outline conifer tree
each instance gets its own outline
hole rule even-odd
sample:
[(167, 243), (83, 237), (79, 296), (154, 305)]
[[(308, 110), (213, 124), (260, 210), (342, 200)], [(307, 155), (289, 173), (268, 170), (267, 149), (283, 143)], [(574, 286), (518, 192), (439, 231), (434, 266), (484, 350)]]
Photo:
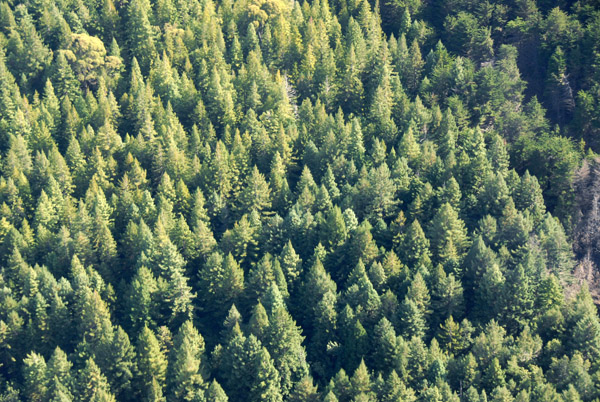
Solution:
[(338, 206), (334, 206), (328, 213), (323, 231), (323, 236), (324, 244), (332, 250), (343, 244), (347, 237), (347, 230), (341, 210)]
[(206, 369), (205, 355), (205, 344), (203, 338), (194, 327), (191, 321), (185, 321), (179, 329), (175, 338), (169, 366), (170, 392), (175, 401), (192, 401), (202, 395), (207, 386), (203, 374)]
[(390, 321), (383, 317), (376, 326), (374, 331), (375, 337), (375, 344), (373, 356), (374, 367), (380, 369), (385, 372), (390, 372), (395, 368), (400, 355), (400, 351), (397, 342), (396, 332)]
[(159, 222), (157, 226), (157, 234), (154, 248), (152, 251), (152, 262), (157, 274), (161, 276), (167, 281), (167, 285), (164, 291), (164, 301), (169, 312), (169, 319), (174, 322), (180, 322), (184, 321), (191, 316), (193, 307), (191, 302), (196, 296), (189, 285), (187, 277), (184, 275), (185, 261), (169, 238), (164, 228)]
[[(118, 325), (111, 341), (107, 346), (111, 352), (110, 359), (110, 363), (102, 363), (107, 367), (106, 374), (112, 391), (118, 399), (126, 397), (131, 394), (132, 388), (131, 381), (134, 375), (136, 365), (135, 364), (136, 355), (133, 347), (130, 342), (129, 337), (125, 331)], [(100, 361), (101, 356), (97, 354), (96, 358)], [(104, 355), (101, 360), (105, 360)]]
[(216, 380), (213, 380), (208, 388), (206, 392), (206, 398), (207, 402), (226, 402), (229, 400), (223, 389)]
[(67, 388), (55, 377), (51, 381), (48, 392), (48, 400), (54, 402), (68, 402), (73, 400), (71, 394)]
[(254, 367), (255, 383), (250, 387), (249, 400), (252, 401), (261, 401), (278, 402), (284, 400), (280, 391), (279, 377), (277, 369), (275, 368), (267, 350), (264, 348), (258, 352), (252, 363)]
[[(7, 60), (8, 66), (12, 69), (16, 76), (22, 76), (27, 80), (36, 80), (50, 62), (52, 55), (52, 51), (45, 46), (36, 30), (33, 19), (24, 6), (16, 8), (17, 13), (16, 17), (18, 24), (11, 30), (7, 44), (7, 49), (9, 53)], [(42, 83), (30, 82), (27, 81), (22, 84), (37, 85)]]
[(232, 255), (228, 254), (224, 259), (220, 253), (216, 252), (209, 256), (205, 264), (204, 268), (200, 273), (200, 286), (202, 290), (201, 297), (207, 306), (212, 306), (213, 311), (223, 313), (241, 294), (244, 288), (244, 274)]
[(262, 303), (259, 301), (253, 308), (249, 323), (248, 324), (248, 331), (254, 335), (260, 340), (263, 341), (265, 340), (266, 332), (269, 326), (269, 319), (266, 311)]
[(281, 264), (281, 268), (286, 278), (288, 285), (290, 289), (296, 284), (299, 278), (302, 271), (302, 260), (298, 254), (295, 251), (290, 240), (289, 240), (283, 248), (280, 258)]
[(412, 267), (417, 267), (421, 265), (429, 266), (430, 262), (430, 243), (425, 234), (418, 220), (416, 218), (408, 228), (404, 236), (404, 240), (400, 249), (404, 261)]
[(43, 401), (48, 391), (47, 367), (44, 357), (34, 352), (29, 354), (24, 361), (24, 375), (25, 383), (27, 387), (26, 392), (28, 399), (32, 401)]
[(162, 392), (166, 384), (166, 380), (167, 366), (168, 362), (153, 331), (146, 326), (141, 331), (137, 343), (136, 351), (137, 353), (137, 367), (139, 371), (142, 392), (148, 400), (152, 400), (158, 388)]
[(467, 250), (468, 244), (468, 240), (466, 230), (464, 226), (464, 222), (459, 218), (455, 210), (450, 204), (446, 203), (440, 209), (435, 216), (431, 224), (431, 247), (436, 253), (438, 260), (442, 263), (448, 262), (454, 257), (460, 260)]
[(355, 47), (351, 45), (347, 55), (345, 65), (346, 69), (341, 80), (339, 95), (339, 102), (346, 111), (351, 112), (360, 112), (363, 106), (364, 90), (360, 75), (362, 71), (359, 60), (357, 59)]
[(91, 358), (86, 361), (85, 366), (79, 375), (77, 391), (77, 399), (83, 401), (89, 402), (94, 401), (113, 402), (116, 400), (111, 391), (106, 378), (95, 363)]
[(597, 318), (593, 313), (592, 307), (592, 303), (588, 288), (584, 285), (577, 295), (574, 301), (574, 313), (572, 318), (573, 328), (573, 336), (571, 340), (576, 350), (580, 350), (584, 356), (592, 359), (599, 354), (600, 348), (600, 325)]
[(600, 343), (595, 266), (600, 263), (597, 240), (599, 100), (600, 23), (592, 1), (530, 1), (499, 2), (396, 0), (231, 1), (133, 0), (62, 1), (0, 2), (0, 378), (0, 401), (342, 401), (591, 401), (598, 398)]
[(431, 304), (436, 317), (440, 320), (453, 316), (460, 317), (464, 311), (464, 307), (463, 288), (459, 280), (452, 273), (447, 275), (439, 264), (434, 274), (434, 283), (432, 291), (432, 297)]
[(422, 337), (425, 333), (427, 326), (424, 314), (419, 308), (415, 302), (408, 297), (406, 297), (401, 305), (400, 318), (403, 330), (403, 334), (406, 338), (417, 337)]
[(52, 354), (47, 365), (47, 378), (55, 378), (61, 384), (56, 388), (66, 387), (67, 391), (62, 391), (67, 395), (69, 394), (68, 390), (73, 386), (73, 375), (71, 371), (73, 364), (69, 361), (65, 352), (61, 348), (57, 347)]
[(352, 368), (358, 367), (358, 364), (367, 352), (367, 334), (359, 319), (355, 317), (354, 313), (351, 307), (346, 305), (339, 316), (339, 326), (340, 336), (343, 347), (342, 361), (343, 367)]
[(248, 182), (243, 187), (244, 189), (241, 194), (240, 207), (241, 211), (255, 210), (258, 212), (262, 212), (271, 208), (271, 191), (263, 175), (259, 172), (257, 167), (255, 165), (252, 171), (248, 178)]
[(155, 45), (153, 28), (150, 23), (149, 18), (151, 13), (150, 4), (140, 0), (136, 0), (129, 3), (127, 7), (127, 34), (128, 38), (127, 42), (131, 58), (135, 57), (138, 61), (143, 72), (149, 72), (151, 61), (156, 59), (157, 54)]
[(301, 334), (300, 329), (287, 310), (283, 301), (278, 293), (276, 285), (273, 285), (265, 297), (266, 306), (268, 310), (269, 325), (266, 331), (264, 344), (270, 352), (275, 366), (280, 375), (281, 386), (281, 391), (283, 395), (288, 395), (291, 391), (294, 385), (302, 379), (308, 374), (308, 366), (306, 362), (306, 353), (302, 344), (304, 338)]

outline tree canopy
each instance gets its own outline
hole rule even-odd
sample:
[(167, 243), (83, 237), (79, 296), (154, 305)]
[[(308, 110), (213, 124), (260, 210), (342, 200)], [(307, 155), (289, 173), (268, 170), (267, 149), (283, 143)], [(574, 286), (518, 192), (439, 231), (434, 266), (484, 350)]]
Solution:
[(600, 7), (596, 1), (246, 0), (0, 1), (0, 401), (208, 401), (212, 402), (357, 401), (594, 401), (600, 398), (599, 246), (600, 152)]

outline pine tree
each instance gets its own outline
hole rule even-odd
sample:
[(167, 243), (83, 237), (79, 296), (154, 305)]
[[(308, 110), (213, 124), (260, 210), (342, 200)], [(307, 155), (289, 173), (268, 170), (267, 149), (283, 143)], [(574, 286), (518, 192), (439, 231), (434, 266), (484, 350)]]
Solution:
[(492, 391), (498, 387), (501, 387), (505, 385), (505, 376), (497, 358), (494, 358), (491, 362), (490, 366), (488, 367), (483, 376), (483, 381), (485, 385), (487, 390)]
[(372, 390), (372, 386), (371, 379), (366, 366), (363, 359), (359, 365), (350, 379), (351, 385), (351, 392), (355, 400), (366, 400), (366, 401), (376, 398)]
[(338, 402), (338, 399), (333, 392), (334, 391), (329, 391), (325, 396), (323, 400), (325, 402)]
[(311, 338), (311, 343), (307, 346), (308, 358), (313, 372), (320, 376), (327, 377), (333, 374), (333, 369), (335, 365), (335, 355), (333, 355), (334, 348), (331, 348), (337, 338), (337, 330), (338, 314), (336, 309), (337, 297), (333, 291), (328, 291), (321, 299), (314, 310), (313, 326), (304, 325), (303, 328), (313, 328), (313, 334)]
[(596, 316), (593, 312), (593, 304), (587, 286), (584, 285), (577, 295), (574, 301), (574, 307), (573, 315), (571, 319), (571, 324), (574, 325), (571, 341), (573, 349), (578, 350), (587, 358), (593, 359), (600, 354), (600, 325)]
[(170, 391), (173, 399), (179, 401), (193, 401), (200, 395), (202, 395), (207, 386), (203, 377), (206, 362), (204, 357), (205, 347), (204, 339), (194, 327), (191, 321), (185, 321), (181, 326), (174, 340), (174, 344), (170, 359), (168, 375), (170, 382)]
[[(298, 292), (300, 300), (303, 300), (306, 306), (316, 306), (326, 293), (331, 292), (335, 294), (337, 290), (337, 286), (325, 269), (320, 259), (316, 258), (314, 263), (307, 272), (304, 279), (300, 285)], [(309, 308), (298, 311), (303, 327), (307, 327), (312, 319), (314, 311), (314, 307)]]
[(240, 296), (244, 288), (244, 273), (230, 253), (224, 258), (220, 253), (216, 252), (209, 256), (202, 271), (200, 271), (200, 279), (201, 297), (207, 307), (212, 306), (210, 309), (221, 314)]
[(356, 53), (356, 48), (351, 44), (344, 65), (346, 66), (346, 70), (343, 75), (340, 86), (339, 97), (339, 102), (346, 112), (360, 112), (363, 106), (364, 90), (360, 75), (362, 69)]
[(193, 308), (192, 301), (196, 296), (189, 285), (187, 277), (184, 275), (185, 261), (169, 238), (164, 228), (159, 222), (157, 226), (157, 234), (154, 248), (152, 251), (152, 263), (156, 273), (164, 278), (167, 282), (164, 297), (164, 301), (169, 312), (169, 319), (174, 322), (180, 322), (184, 321), (191, 316)]
[(452, 273), (447, 275), (439, 264), (435, 273), (431, 304), (435, 315), (440, 321), (451, 316), (460, 317), (464, 311), (464, 306), (463, 289), (459, 280)]
[(52, 402), (69, 402), (73, 400), (72, 396), (68, 389), (55, 377), (50, 381), (48, 393), (48, 400)]
[(273, 266), (273, 260), (271, 255), (267, 252), (263, 257), (251, 271), (248, 280), (248, 284), (246, 290), (246, 297), (250, 300), (256, 300), (266, 293), (272, 284), (276, 282), (276, 278)]
[(156, 280), (147, 267), (141, 265), (131, 283), (131, 287), (127, 295), (129, 318), (131, 324), (133, 328), (140, 328), (145, 325), (153, 323), (154, 318), (156, 315), (156, 294), (158, 287)]
[(334, 250), (337, 247), (343, 244), (347, 237), (347, 230), (341, 210), (338, 206), (334, 206), (327, 214), (325, 225), (323, 229), (323, 242), (330, 250)]
[(549, 60), (548, 67), (546, 90), (550, 108), (553, 113), (555, 121), (562, 123), (570, 116), (575, 106), (575, 102), (573, 96), (573, 91), (566, 72), (566, 62), (565, 55), (561, 47), (557, 46)]
[(367, 334), (359, 319), (355, 316), (351, 307), (346, 305), (340, 314), (338, 320), (339, 321), (338, 325), (340, 333), (341, 342), (343, 347), (342, 352), (342, 366), (351, 369), (356, 368), (361, 360), (367, 352)]
[(304, 338), (301, 334), (301, 330), (287, 310), (284, 302), (278, 294), (276, 285), (273, 285), (265, 297), (265, 302), (267, 310), (269, 322), (268, 328), (265, 334), (265, 345), (270, 352), (275, 366), (280, 375), (281, 384), (280, 388), (282, 395), (286, 396), (290, 393), (294, 385), (308, 374), (308, 366), (306, 362), (306, 353), (302, 344)]
[(312, 377), (305, 377), (299, 382), (296, 385), (290, 396), (290, 401), (298, 402), (302, 401), (311, 402), (315, 402), (319, 400), (319, 395), (317, 391), (317, 387), (313, 383)]
[(329, 384), (329, 388), (333, 390), (337, 399), (335, 400), (351, 400), (351, 386), (350, 379), (342, 367), (332, 379)]
[(367, 275), (365, 268), (361, 260), (350, 274), (347, 280), (347, 288), (344, 294), (344, 298), (350, 306), (354, 308), (357, 316), (365, 324), (369, 326), (373, 325), (379, 320), (381, 312), (381, 298), (375, 290)]
[(495, 216), (500, 215), (505, 206), (508, 201), (509, 195), (509, 191), (506, 185), (506, 183), (501, 173), (495, 174), (491, 173), (484, 179), (482, 195), (480, 195), (481, 209), (485, 212)]
[(501, 297), (502, 291), (502, 286), (505, 280), (504, 276), (497, 263), (486, 264), (485, 269), (479, 282), (474, 290), (475, 310), (476, 315), (483, 320), (487, 320), (496, 317), (500, 311), (500, 307), (498, 303)]
[(395, 368), (400, 354), (400, 350), (398, 346), (396, 332), (390, 321), (383, 317), (376, 326), (374, 332), (375, 337), (373, 359), (373, 367), (381, 370), (385, 372), (389, 372)]
[[(56, 388), (66, 387), (67, 389), (66, 395), (71, 394), (67, 391), (73, 386), (73, 377), (71, 371), (73, 364), (69, 361), (65, 352), (57, 346), (49, 360), (47, 366), (47, 378), (54, 378), (61, 384)], [(52, 389), (52, 385), (50, 385), (50, 390)], [(61, 393), (65, 392), (64, 389)]]
[(272, 201), (273, 209), (283, 215), (284, 211), (288, 208), (291, 203), (291, 199), (292, 197), (288, 181), (286, 177), (286, 167), (280, 154), (277, 150), (271, 163), (270, 176), (269, 184), (272, 189)]
[(146, 326), (141, 331), (138, 339), (136, 348), (137, 356), (136, 360), (140, 376), (141, 388), (143, 393), (148, 400), (152, 400), (152, 396), (157, 388), (163, 390), (166, 384), (167, 360), (153, 331)]
[(26, 387), (26, 393), (29, 400), (34, 401), (43, 401), (48, 391), (47, 367), (44, 357), (34, 352), (28, 355), (24, 360), (24, 378)]
[(286, 278), (288, 285), (290, 289), (296, 284), (299, 278), (302, 271), (302, 260), (298, 254), (295, 251), (292, 245), (291, 241), (288, 241), (284, 247), (280, 256), (281, 268)]
[(374, 216), (382, 218), (387, 218), (394, 214), (396, 206), (398, 202), (395, 198), (397, 188), (387, 164), (384, 161), (379, 167), (373, 168), (369, 171), (368, 178), (369, 185), (365, 195), (371, 199), (368, 204), (369, 216)]
[[(107, 355), (110, 355), (110, 363), (101, 363), (107, 367), (106, 372), (107, 378), (112, 391), (117, 398), (123, 398), (131, 394), (132, 390), (131, 381), (134, 375), (135, 369), (135, 352), (133, 347), (130, 343), (129, 337), (125, 331), (119, 326), (118, 326), (110, 343), (107, 345), (110, 351)], [(104, 356), (97, 354), (96, 357), (99, 362), (101, 362), (100, 357), (104, 361)]]
[(443, 264), (448, 262), (455, 258), (460, 261), (466, 252), (468, 247), (468, 242), (467, 233), (463, 222), (458, 216), (457, 211), (448, 203), (444, 203), (436, 214), (432, 221), (430, 230), (431, 246), (435, 253), (439, 262)]
[(352, 266), (358, 263), (361, 259), (365, 264), (370, 265), (377, 256), (378, 258), (379, 251), (371, 233), (372, 225), (365, 219), (354, 232), (348, 243), (348, 253), (346, 256), (348, 263)]
[(246, 212), (251, 210), (255, 210), (261, 213), (271, 208), (271, 191), (263, 175), (259, 172), (257, 167), (255, 165), (248, 179), (247, 183), (243, 186), (243, 190), (240, 196), (240, 210)]
[(426, 321), (423, 313), (414, 301), (407, 297), (406, 297), (401, 305), (400, 318), (403, 330), (403, 334), (406, 338), (417, 337), (423, 337), (427, 328)]
[(466, 328), (461, 327), (459, 323), (455, 322), (452, 316), (449, 316), (444, 322), (440, 324), (437, 339), (439, 339), (443, 347), (450, 352), (457, 353), (463, 350), (467, 345), (468, 339), (464, 339), (469, 335), (465, 333)]
[(266, 311), (262, 303), (259, 301), (253, 308), (249, 323), (248, 324), (248, 331), (257, 337), (261, 342), (265, 340), (266, 333), (269, 326), (269, 319)]
[(275, 368), (267, 350), (264, 348), (258, 352), (252, 363), (254, 367), (254, 382), (250, 389), (249, 397), (249, 401), (257, 402), (260, 401), (279, 402), (283, 400), (280, 390), (279, 378), (277, 369)]
[(418, 220), (416, 218), (408, 228), (401, 246), (398, 251), (403, 260), (411, 267), (418, 267), (422, 265), (427, 266), (430, 264), (430, 243), (425, 234)]
[(556, 276), (551, 274), (544, 278), (543, 278), (538, 287), (537, 297), (535, 303), (543, 311), (555, 307), (561, 306), (564, 302), (564, 297), (562, 288)]
[(508, 274), (504, 285), (503, 294), (503, 300), (504, 310), (503, 315), (506, 322), (505, 326), (509, 330), (516, 330), (529, 321), (532, 315), (533, 303), (533, 294), (530, 283), (530, 280), (521, 264), (519, 264), (513, 271)]
[(148, 392), (148, 400), (154, 402), (165, 402), (166, 400), (163, 395), (162, 387), (160, 386), (156, 380), (157, 379), (153, 379), (150, 389)]
[(398, 400), (402, 400), (408, 402), (412, 402), (416, 401), (416, 397), (414, 391), (411, 389), (406, 387), (404, 383), (399, 377), (395, 370), (392, 370), (385, 382), (379, 394), (380, 400), (384, 402), (389, 402)]
[(422, 57), (420, 47), (416, 39), (414, 39), (408, 51), (407, 58), (403, 62), (404, 72), (402, 76), (403, 78), (403, 83), (409, 91), (414, 92), (418, 88), (424, 63)]
[[(38, 84), (29, 80), (36, 80), (39, 75), (50, 62), (52, 55), (52, 51), (45, 46), (36, 30), (33, 19), (24, 6), (16, 8), (18, 22), (15, 29), (11, 30), (7, 45), (8, 55), (7, 62), (8, 66), (12, 69), (16, 76), (23, 76), (26, 80), (30, 81), (28, 85), (33, 85)], [(27, 81), (22, 83), (27, 84)]]
[(77, 394), (77, 400), (89, 402), (95, 401), (114, 402), (115, 398), (111, 392), (106, 378), (95, 363), (93, 359), (89, 358), (86, 362), (84, 369), (80, 373), (78, 381)]
[(208, 388), (206, 392), (206, 402), (228, 402), (228, 398), (223, 389), (216, 380), (213, 380)]
[[(281, 401), (280, 384), (279, 375), (268, 352), (253, 334), (247, 338), (242, 335), (238, 327), (234, 326), (232, 335), (224, 351), (223, 364), (223, 373), (226, 380), (226, 389), (231, 398), (239, 397), (253, 401), (268, 400)], [(248, 381), (238, 381), (243, 377)]]
[(411, 299), (416, 305), (424, 316), (428, 316), (431, 312), (430, 307), (430, 303), (431, 297), (426, 283), (421, 274), (422, 273), (417, 272), (412, 280), (407, 293), (407, 297)]
[(486, 269), (490, 264), (497, 263), (497, 257), (493, 250), (486, 246), (483, 236), (480, 235), (475, 238), (467, 255), (464, 260), (465, 266), (464, 278), (463, 279), (464, 285), (467, 292), (467, 300), (469, 302), (472, 290), (474, 288), (481, 278)]
[(55, 90), (56, 96), (64, 102), (68, 99), (70, 104), (70, 99), (76, 99), (79, 92), (79, 84), (64, 52), (58, 52), (54, 59), (51, 70), (51, 77)]
[(127, 41), (130, 54), (132, 58), (135, 57), (140, 64), (142, 71), (146, 73), (149, 72), (151, 61), (157, 59), (157, 53), (154, 38), (154, 32), (149, 20), (149, 14), (151, 13), (150, 4), (140, 0), (135, 0), (127, 4)]

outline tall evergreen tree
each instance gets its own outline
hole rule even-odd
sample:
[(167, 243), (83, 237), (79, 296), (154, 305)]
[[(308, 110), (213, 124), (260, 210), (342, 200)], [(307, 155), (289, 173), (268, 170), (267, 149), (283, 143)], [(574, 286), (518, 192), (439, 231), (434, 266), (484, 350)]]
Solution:
[(141, 330), (136, 349), (137, 353), (137, 366), (139, 371), (142, 393), (147, 400), (151, 400), (156, 394), (157, 389), (162, 391), (166, 384), (166, 379), (168, 360), (161, 349), (160, 344), (153, 331), (146, 326)]
[(154, 30), (150, 23), (151, 7), (150, 3), (142, 0), (136, 0), (129, 3), (127, 7), (127, 39), (128, 49), (132, 58), (135, 57), (144, 73), (149, 73), (151, 62), (157, 58), (157, 53), (154, 38)]
[(175, 338), (169, 366), (170, 391), (173, 399), (179, 401), (192, 401), (203, 395), (203, 392), (207, 385), (204, 378), (204, 373), (206, 369), (205, 344), (203, 338), (194, 327), (191, 321), (185, 321), (181, 326)]

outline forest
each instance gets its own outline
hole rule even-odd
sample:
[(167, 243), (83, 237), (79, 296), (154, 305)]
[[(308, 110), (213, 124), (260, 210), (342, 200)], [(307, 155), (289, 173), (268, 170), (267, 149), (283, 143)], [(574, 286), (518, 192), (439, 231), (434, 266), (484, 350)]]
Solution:
[(0, 402), (397, 402), (571, 402), (600, 400), (600, 105), (600, 0), (0, 0)]

